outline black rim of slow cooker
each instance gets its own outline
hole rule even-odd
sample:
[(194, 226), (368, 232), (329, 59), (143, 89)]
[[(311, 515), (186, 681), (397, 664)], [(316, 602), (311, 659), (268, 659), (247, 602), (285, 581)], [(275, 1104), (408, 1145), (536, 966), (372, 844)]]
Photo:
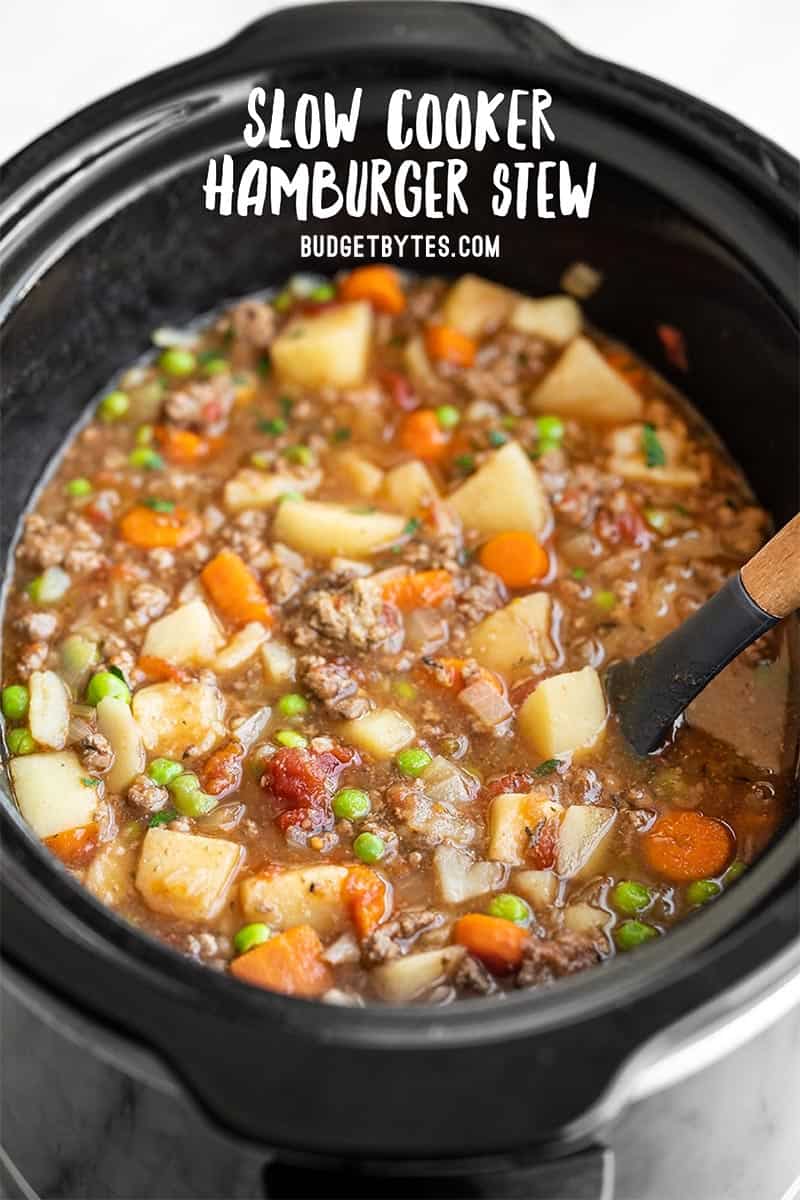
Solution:
[[(465, 1000), (440, 1011), (408, 1008), (327, 1009), (316, 1003), (263, 994), (191, 962), (133, 928), (85, 892), (37, 843), (17, 814), (3, 805), (2, 825), (7, 887), (31, 914), (92, 954), (114, 960), (155, 989), (182, 990), (192, 1003), (206, 1002), (211, 1010), (233, 1004), (256, 1020), (287, 1008), (299, 1023), (313, 1025), (324, 1010), (329, 1038), (357, 1044), (426, 1046), (442, 1039), (449, 1044), (487, 1042), (531, 1035), (601, 1013), (618, 1005), (622, 989), (628, 1001), (649, 992), (665, 980), (689, 976), (700, 952), (713, 953), (724, 937), (760, 910), (775, 888), (792, 876), (798, 856), (789, 831), (735, 887), (710, 909), (676, 929), (663, 943), (580, 978), (560, 982), (557, 988), (510, 997), (497, 1004)], [(445, 23), (438, 35), (453, 38), (459, 10), (476, 14), (514, 40), (516, 55), (538, 54), (556, 74), (566, 73), (573, 88), (602, 92), (609, 106), (634, 104), (638, 119), (657, 122), (703, 149), (713, 142), (719, 170), (732, 171), (774, 208), (778, 222), (791, 221), (793, 160), (782, 151), (716, 110), (637, 74), (581, 54), (544, 27), (519, 14), (467, 5), (425, 4)], [(6, 165), (4, 192), (12, 203), (53, 154), (87, 140), (108, 125), (186, 87), (263, 62), (267, 53), (279, 57), (303, 42), (313, 18), (346, 42), (353, 54), (382, 40), (384, 50), (393, 27), (418, 20), (412, 3), (335, 4), (280, 11), (217, 50), (146, 79), (95, 104), (47, 134)], [(420, 57), (431, 53), (430, 38), (423, 49), (414, 38), (392, 44), (394, 52)], [(451, 57), (481, 63), (481, 51), (462, 42)], [(752, 167), (757, 147), (771, 167)], [(757, 951), (748, 963), (762, 965)], [(270, 31), (265, 44), (258, 41), (264, 30)], [(47, 911), (56, 898), (59, 912)]]

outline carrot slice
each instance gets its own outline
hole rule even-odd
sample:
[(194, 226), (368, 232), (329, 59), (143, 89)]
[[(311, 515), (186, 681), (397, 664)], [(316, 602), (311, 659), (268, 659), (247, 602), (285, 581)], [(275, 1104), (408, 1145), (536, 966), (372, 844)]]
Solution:
[(322, 958), (323, 946), (317, 934), (309, 925), (294, 926), (231, 961), (230, 971), (237, 978), (252, 985), (291, 996), (314, 997), (324, 993), (333, 985), (334, 977), (332, 971)]
[(186, 672), (158, 656), (146, 655), (141, 657), (136, 664), (138, 669), (150, 679), (160, 681), (179, 680), (185, 678)]
[(356, 269), (343, 280), (339, 288), (339, 298), (346, 301), (367, 300), (379, 311), (395, 315), (404, 312), (406, 305), (406, 297), (401, 286), (397, 273), (393, 268), (383, 265), (374, 265)]
[(439, 324), (427, 326), (425, 334), (425, 345), (427, 353), (431, 359), (448, 362), (453, 365), (466, 368), (473, 365), (477, 352), (477, 345), (473, 340), (453, 327)]
[(366, 866), (355, 866), (349, 870), (344, 886), (344, 897), (350, 908), (352, 919), (359, 937), (363, 938), (369, 935), (379, 924), (389, 916), (392, 906), (392, 893), (390, 885), (376, 872)]
[(526, 930), (504, 919), (478, 913), (470, 913), (458, 919), (454, 927), (454, 936), (457, 943), (466, 947), (470, 953), (483, 962), (489, 969), (498, 974), (508, 973), (520, 964), (525, 946), (530, 936)]
[(483, 566), (499, 576), (507, 586), (514, 588), (526, 587), (545, 576), (549, 566), (549, 557), (547, 551), (531, 533), (523, 531), (508, 531), (494, 536), (487, 541), (480, 550), (479, 559)]
[(432, 569), (403, 576), (389, 580), (383, 585), (382, 594), (386, 603), (392, 604), (404, 612), (410, 612), (418, 608), (430, 608), (439, 606), (453, 595), (453, 580), (449, 571), (442, 569)]
[(156, 426), (155, 431), (155, 436), (161, 450), (170, 462), (187, 464), (199, 461), (207, 457), (210, 451), (210, 445), (208, 439), (193, 431), (175, 428), (171, 426)]
[(206, 564), (201, 573), (201, 579), (214, 604), (225, 617), (237, 624), (245, 624), (252, 621), (258, 621), (270, 624), (272, 620), (271, 610), (261, 585), (241, 557), (231, 550), (222, 550)]
[(399, 445), (416, 457), (427, 460), (434, 461), (443, 457), (448, 447), (449, 435), (440, 427), (434, 411), (430, 409), (417, 409), (405, 418), (399, 428)]
[(676, 810), (663, 815), (644, 837), (643, 846), (645, 857), (652, 870), (674, 882), (686, 882), (720, 874), (732, 856), (734, 845), (732, 834), (722, 822), (692, 810)]
[(155, 511), (143, 505), (138, 505), (133, 508), (121, 519), (119, 527), (122, 538), (131, 544), (143, 548), (155, 548), (160, 547), (181, 548), (196, 538), (202, 530), (201, 522), (195, 514), (184, 508), (179, 506), (168, 512)]
[(85, 862), (94, 852), (97, 846), (99, 828), (97, 822), (92, 822), (86, 825), (67, 830), (44, 839), (44, 845), (66, 865), (77, 866)]

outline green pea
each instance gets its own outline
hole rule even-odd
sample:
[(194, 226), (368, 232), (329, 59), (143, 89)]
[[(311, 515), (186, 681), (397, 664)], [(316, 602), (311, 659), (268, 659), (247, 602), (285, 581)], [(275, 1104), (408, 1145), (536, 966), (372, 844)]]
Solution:
[(314, 461), (314, 456), (312, 451), (308, 446), (302, 445), (295, 445), (286, 448), (284, 452), (284, 456), (289, 462), (308, 467), (312, 465)]
[(286, 432), (288, 425), (286, 420), (282, 417), (276, 417), (265, 419), (258, 422), (258, 428), (261, 432), (276, 436)]
[(537, 452), (537, 458), (551, 451), (561, 449), (561, 441), (551, 438), (541, 438), (538, 443)]
[(35, 751), (35, 743), (33, 737), (27, 729), (21, 728), (16, 728), (7, 732), (6, 738), (9, 752), (13, 755), (18, 756), (30, 754)]
[(687, 886), (686, 893), (686, 900), (689, 905), (693, 907), (703, 905), (721, 893), (722, 889), (721, 885), (716, 881), (708, 879), (694, 881)]
[(441, 429), (448, 430), (455, 428), (459, 424), (461, 417), (459, 411), (454, 405), (440, 405), (435, 410), (435, 417)]
[(527, 925), (531, 919), (531, 910), (528, 904), (517, 895), (509, 893), (501, 893), (494, 897), (488, 905), (487, 913), (491, 916), (503, 919), (519, 925)]
[(308, 295), (308, 299), (315, 303), (326, 303), (336, 298), (336, 289), (330, 284), (324, 283), (311, 290)]
[(183, 772), (183, 766), (178, 762), (168, 758), (160, 757), (152, 760), (147, 769), (148, 776), (156, 783), (161, 786), (167, 786)]
[(594, 603), (604, 612), (611, 612), (615, 607), (617, 603), (617, 598), (614, 592), (610, 590), (600, 589), (594, 595)]
[(368, 864), (372, 864), (381, 860), (385, 854), (386, 848), (383, 839), (376, 835), (368, 832), (363, 832), (356, 837), (353, 843), (353, 851), (360, 860)]
[(587, 570), (583, 567), (579, 566), (572, 569), (571, 573), (571, 577), (576, 580), (579, 581), (583, 580), (587, 574)]
[(627, 914), (633, 915), (647, 908), (651, 902), (652, 896), (649, 888), (643, 884), (635, 881), (622, 881), (616, 885), (611, 894), (612, 903), (618, 910)]
[(93, 489), (90, 480), (84, 477), (78, 477), (69, 481), (65, 486), (65, 491), (68, 496), (76, 498), (84, 497), (90, 495)]
[(647, 507), (644, 511), (644, 516), (649, 526), (658, 532), (665, 533), (669, 531), (670, 523), (670, 517), (668, 513), (662, 510)]
[(544, 414), (536, 418), (537, 431), (540, 443), (544, 438), (557, 444), (563, 439), (565, 431), (563, 422), (558, 416), (550, 414)]
[(238, 954), (243, 954), (272, 938), (272, 931), (268, 925), (258, 922), (254, 922), (241, 927), (235, 935), (233, 940), (235, 949)]
[(403, 774), (413, 777), (417, 777), (422, 774), (432, 761), (431, 755), (423, 749), (413, 747), (402, 750), (396, 755), (395, 762), (398, 768)]
[(2, 713), (8, 720), (19, 720), (25, 717), (29, 704), (29, 691), (24, 685), (9, 685), (2, 689)]
[(63, 597), (70, 587), (70, 576), (58, 566), (52, 566), (45, 569), (43, 573), (31, 581), (26, 590), (31, 599), (38, 604), (55, 603)]
[(204, 359), (201, 363), (201, 370), (204, 375), (210, 377), (227, 372), (229, 368), (229, 362), (221, 355), (216, 354)]
[(627, 920), (617, 927), (615, 934), (615, 940), (618, 948), (622, 951), (628, 951), (658, 936), (658, 930), (652, 926), (637, 920)]
[(274, 740), (284, 747), (291, 748), (305, 748), (308, 744), (308, 740), (305, 736), (294, 730), (288, 729), (283, 729), (276, 732), (274, 736)]
[(150, 470), (158, 470), (163, 469), (164, 465), (163, 457), (149, 446), (139, 446), (130, 453), (128, 459), (129, 464), (134, 468)]
[(176, 808), (183, 815), (194, 818), (198, 817), (212, 810), (217, 804), (216, 797), (208, 795), (202, 791), (198, 777), (193, 772), (183, 772), (170, 781), (168, 786)]
[(158, 362), (161, 369), (166, 373), (173, 376), (180, 377), (189, 375), (195, 371), (197, 364), (196, 356), (192, 351), (179, 347), (173, 347), (164, 350), (160, 356)]
[(362, 819), (369, 814), (371, 807), (370, 797), (366, 792), (360, 789), (351, 787), (341, 789), (335, 794), (332, 804), (333, 812), (337, 819), (355, 820)]
[(98, 408), (98, 413), (101, 419), (107, 422), (111, 422), (118, 419), (126, 414), (130, 405), (129, 397), (125, 391), (115, 390), (106, 395), (101, 401)]
[(289, 718), (301, 716), (307, 713), (309, 709), (309, 703), (302, 695), (295, 693), (287, 693), (280, 697), (277, 704), (277, 707), (282, 716)]
[(726, 886), (739, 878), (747, 870), (747, 864), (737, 859), (727, 870), (723, 878), (723, 882)]
[(89, 682), (86, 693), (86, 702), (94, 707), (103, 699), (109, 697), (121, 700), (127, 703), (131, 703), (131, 692), (125, 682), (117, 675), (110, 671), (100, 671), (93, 676)]

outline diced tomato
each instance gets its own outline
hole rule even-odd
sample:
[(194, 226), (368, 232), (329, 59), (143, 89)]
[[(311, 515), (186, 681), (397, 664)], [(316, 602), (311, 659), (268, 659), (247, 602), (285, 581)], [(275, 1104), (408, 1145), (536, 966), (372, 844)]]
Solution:
[(645, 549), (649, 548), (652, 538), (652, 533), (641, 513), (632, 501), (612, 507), (600, 508), (595, 521), (595, 528), (598, 536), (611, 545), (626, 543)]
[(500, 794), (515, 793), (525, 793), (530, 791), (534, 785), (534, 776), (528, 772), (513, 772), (501, 776), (489, 781), (484, 785), (483, 792), (486, 797), (491, 799)]
[(666, 324), (659, 324), (657, 328), (657, 333), (668, 360), (675, 368), (687, 373), (689, 365), (684, 336), (680, 330), (673, 326)]
[(350, 748), (336, 746), (331, 750), (317, 753), (307, 749), (293, 748), (281, 748), (268, 762), (261, 782), (263, 787), (270, 792), (281, 810), (277, 819), (280, 827), (285, 831), (291, 827), (299, 827), (306, 835), (316, 833), (331, 827), (333, 820), (330, 799), (336, 788), (339, 775), (348, 766), (359, 765), (360, 758), (356, 751)]
[(400, 372), (388, 369), (380, 372), (378, 379), (394, 404), (402, 411), (412, 411), (419, 406), (420, 401), (407, 377)]
[(532, 832), (529, 850), (527, 854), (527, 861), (533, 869), (543, 870), (551, 868), (555, 865), (558, 847), (558, 823), (551, 820), (542, 820)]

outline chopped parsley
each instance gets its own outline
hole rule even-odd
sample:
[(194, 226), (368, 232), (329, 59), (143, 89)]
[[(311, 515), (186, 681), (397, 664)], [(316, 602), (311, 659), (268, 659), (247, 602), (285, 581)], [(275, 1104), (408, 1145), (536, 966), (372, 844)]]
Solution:
[(82, 785), (86, 787), (94, 788), (98, 787), (100, 782), (98, 779), (90, 777), (82, 777), (81, 780)]
[(420, 528), (421, 522), (418, 518), (412, 517), (407, 522), (404, 528), (404, 533), (408, 535), (413, 535)]
[(118, 666), (114, 665), (109, 665), (107, 668), (108, 672), (114, 675), (127, 685), (127, 682), (124, 675), (122, 671)]
[(572, 578), (576, 580), (580, 580), (584, 579), (587, 573), (586, 568), (578, 566), (572, 569), (571, 574)]
[(177, 811), (173, 809), (166, 809), (151, 816), (148, 821), (148, 828), (155, 828), (167, 824), (176, 819), (178, 815)]
[(495, 448), (499, 448), (506, 444), (508, 438), (506, 434), (498, 430), (491, 430), (488, 434), (488, 440), (490, 445)]
[(331, 440), (335, 443), (342, 443), (348, 441), (351, 436), (351, 429), (348, 427), (340, 427), (333, 431)]
[(293, 398), (284, 395), (279, 397), (278, 402), (285, 418), (289, 417), (292, 411), (294, 404)]
[(458, 455), (454, 460), (454, 465), (462, 474), (469, 474), (473, 472), (476, 466), (474, 456), (467, 454)]
[(559, 763), (558, 759), (553, 758), (543, 762), (536, 767), (533, 773), (535, 776), (540, 777), (548, 775), (557, 770)]
[(257, 369), (258, 375), (263, 378), (270, 373), (272, 364), (270, 358), (267, 354), (262, 354), (259, 359)]
[(650, 423), (645, 423), (642, 432), (642, 445), (647, 467), (652, 468), (666, 465), (666, 454), (654, 426)]
[(168, 513), (172, 512), (176, 506), (174, 501), (167, 499), (153, 496), (145, 498), (142, 502), (144, 506), (155, 512)]

